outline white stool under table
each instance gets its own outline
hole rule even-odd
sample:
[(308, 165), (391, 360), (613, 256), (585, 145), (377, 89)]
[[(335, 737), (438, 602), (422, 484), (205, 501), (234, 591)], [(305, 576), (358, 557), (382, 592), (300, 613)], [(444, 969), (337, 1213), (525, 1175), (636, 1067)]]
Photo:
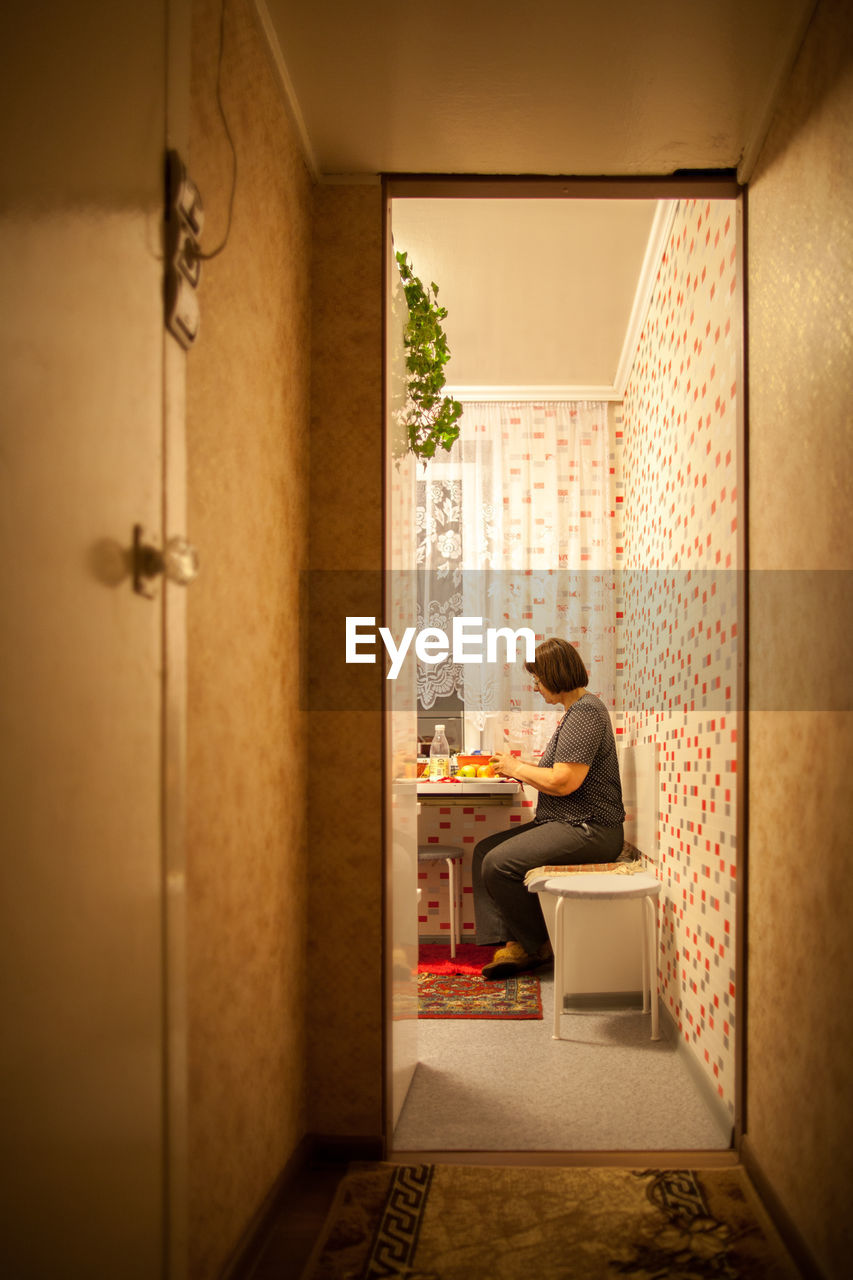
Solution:
[(565, 976), (563, 970), (564, 937), (562, 915), (566, 900), (593, 900), (597, 901), (643, 899), (642, 973), (643, 977), (643, 1013), (648, 1012), (651, 1005), (651, 1039), (659, 1040), (658, 977), (658, 946), (657, 905), (661, 884), (655, 876), (647, 872), (625, 875), (602, 872), (579, 872), (550, 878), (531, 887), (531, 891), (557, 896), (554, 931), (555, 957), (554, 1025), (553, 1038), (560, 1039), (560, 1019), (565, 992)]
[(455, 860), (459, 860), (461, 865), (463, 850), (458, 846), (435, 844), (418, 845), (418, 863), (442, 860), (447, 862), (449, 873), (450, 931), (451, 947), (451, 958), (455, 958), (457, 941), (461, 941), (460, 935), (459, 906), (457, 896), (455, 872)]

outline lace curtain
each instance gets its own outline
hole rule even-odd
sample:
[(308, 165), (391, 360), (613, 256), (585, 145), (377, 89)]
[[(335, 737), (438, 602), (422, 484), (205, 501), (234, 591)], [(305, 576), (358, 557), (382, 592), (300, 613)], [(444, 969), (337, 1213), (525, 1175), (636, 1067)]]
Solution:
[[(453, 616), (483, 618), (483, 628), (532, 628), (538, 640), (557, 635), (576, 644), (590, 672), (590, 686), (612, 710), (615, 704), (615, 626), (616, 618), (613, 451), (605, 402), (552, 402), (544, 403), (466, 403), (459, 438), (452, 450), (430, 460), (417, 482), (418, 628), (437, 627), (450, 636)], [(484, 751), (502, 744), (531, 754), (543, 748), (558, 716), (540, 700), (524, 667), (523, 647), (514, 662), (454, 664), (451, 657), (435, 665), (418, 663), (418, 702), (428, 711), (439, 696), (457, 694), (464, 704), (467, 743), (480, 732)]]

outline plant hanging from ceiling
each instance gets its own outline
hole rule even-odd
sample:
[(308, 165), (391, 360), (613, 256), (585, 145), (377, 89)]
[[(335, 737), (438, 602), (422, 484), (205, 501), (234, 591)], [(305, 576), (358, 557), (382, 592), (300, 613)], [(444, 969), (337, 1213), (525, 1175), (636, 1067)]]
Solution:
[(442, 324), (448, 312), (437, 303), (438, 286), (432, 281), (428, 290), (414, 273), (405, 253), (397, 251), (396, 256), (409, 313), (404, 339), (406, 351), (407, 383), (407, 404), (403, 420), (408, 436), (408, 447), (417, 457), (425, 459), (433, 456), (438, 446), (449, 451), (459, 434), (459, 421), (464, 407), (452, 397), (442, 394), (445, 383), (444, 368), (451, 356)]

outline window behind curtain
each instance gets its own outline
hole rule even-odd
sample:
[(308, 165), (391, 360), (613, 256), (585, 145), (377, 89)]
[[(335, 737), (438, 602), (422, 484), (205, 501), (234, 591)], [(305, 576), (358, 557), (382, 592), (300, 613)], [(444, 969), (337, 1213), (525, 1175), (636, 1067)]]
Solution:
[[(614, 465), (606, 402), (556, 402), (470, 403), (465, 406), (459, 439), (450, 452), (430, 460), (417, 483), (418, 630), (435, 626), (450, 635), (453, 616), (481, 617), (485, 627), (532, 628), (538, 641), (560, 635), (577, 646), (590, 674), (590, 689), (615, 711), (616, 641), (616, 602)], [(520, 649), (517, 661), (482, 665), (453, 663), (452, 656), (435, 665), (417, 664), (420, 723), (450, 718), (456, 706), (465, 718), (465, 747), (490, 751), (501, 745), (535, 756), (550, 738), (558, 715), (536, 695)]]

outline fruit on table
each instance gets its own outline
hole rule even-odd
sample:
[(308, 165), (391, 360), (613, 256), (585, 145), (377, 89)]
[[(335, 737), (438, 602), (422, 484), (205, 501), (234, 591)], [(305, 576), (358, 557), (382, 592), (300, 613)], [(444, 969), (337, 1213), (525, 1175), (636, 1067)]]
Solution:
[(492, 764), (484, 764), (476, 768), (476, 776), (484, 778), (491, 778), (497, 776), (495, 768)]
[(472, 778), (477, 776), (477, 768), (473, 765), (464, 765), (459, 768), (456, 776)]

